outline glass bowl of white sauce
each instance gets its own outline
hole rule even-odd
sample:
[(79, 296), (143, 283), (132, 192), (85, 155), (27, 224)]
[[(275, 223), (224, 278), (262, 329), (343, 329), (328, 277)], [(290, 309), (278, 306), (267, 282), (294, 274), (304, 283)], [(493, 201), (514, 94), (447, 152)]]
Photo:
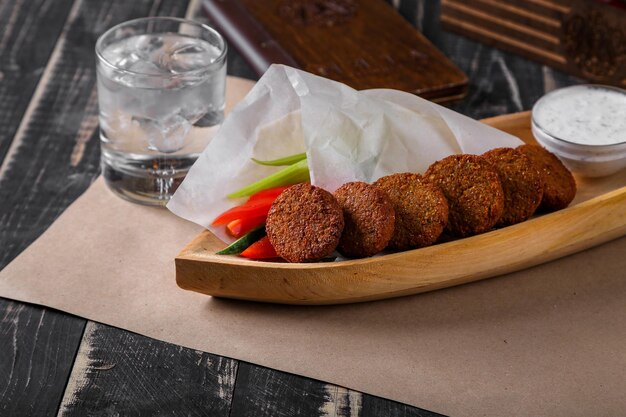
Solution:
[(558, 156), (570, 170), (582, 176), (591, 177), (607, 176), (626, 168), (626, 90), (615, 87), (589, 84), (568, 87), (555, 90), (545, 95), (534, 104), (532, 111), (532, 131), (535, 138), (541, 145)]

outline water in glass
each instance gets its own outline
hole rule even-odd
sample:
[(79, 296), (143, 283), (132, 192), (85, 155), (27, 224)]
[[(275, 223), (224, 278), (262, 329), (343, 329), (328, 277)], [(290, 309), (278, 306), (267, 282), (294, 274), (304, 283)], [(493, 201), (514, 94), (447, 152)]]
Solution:
[(225, 77), (226, 66), (223, 59), (222, 50), (205, 40), (176, 33), (158, 33), (133, 35), (111, 43), (103, 48), (98, 66), (98, 87), (103, 175), (111, 188), (126, 198), (150, 204), (164, 204), (212, 137), (213, 131), (223, 120)]

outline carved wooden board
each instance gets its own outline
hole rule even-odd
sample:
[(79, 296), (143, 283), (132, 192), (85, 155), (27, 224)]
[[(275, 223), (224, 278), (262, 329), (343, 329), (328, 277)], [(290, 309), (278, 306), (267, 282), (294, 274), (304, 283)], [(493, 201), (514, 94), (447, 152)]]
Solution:
[(378, 0), (318, 0), (314, 2), (301, 0), (228, 0), (203, 0), (204, 9), (228, 40), (261, 75), (271, 63), (284, 63), (346, 84), (358, 90), (374, 88), (390, 88), (410, 92), (435, 101), (450, 101), (460, 99), (466, 94), (467, 78), (463, 72), (428, 40), (405, 20), (386, 2)]
[(588, 0), (511, 0), (507, 1), (487, 0), (442, 0), (441, 21), (444, 27), (482, 42), (510, 51), (570, 73), (601, 83), (626, 87), (626, 3), (621, 0), (592, 1)]
[[(561, 211), (536, 217), (525, 222), (480, 235), (423, 248), (364, 259), (308, 264), (296, 264), (255, 261), (233, 256), (214, 255), (226, 245), (208, 231), (201, 232), (176, 258), (176, 280), (181, 288), (221, 297), (290, 304), (329, 304), (368, 301), (418, 293), (466, 283), (523, 269), (583, 250), (626, 234), (626, 170), (609, 177), (594, 181), (577, 179), (579, 191), (573, 205)], [(484, 120), (489, 124), (516, 135), (527, 141), (532, 141), (529, 129), (529, 113), (520, 113)]]

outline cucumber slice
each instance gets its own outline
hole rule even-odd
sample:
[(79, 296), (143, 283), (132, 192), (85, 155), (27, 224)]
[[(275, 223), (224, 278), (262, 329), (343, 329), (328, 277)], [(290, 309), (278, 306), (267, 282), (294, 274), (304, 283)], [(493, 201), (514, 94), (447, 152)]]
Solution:
[(259, 227), (252, 230), (222, 250), (215, 253), (221, 255), (228, 255), (239, 254), (249, 247), (251, 245), (266, 235), (265, 224)]

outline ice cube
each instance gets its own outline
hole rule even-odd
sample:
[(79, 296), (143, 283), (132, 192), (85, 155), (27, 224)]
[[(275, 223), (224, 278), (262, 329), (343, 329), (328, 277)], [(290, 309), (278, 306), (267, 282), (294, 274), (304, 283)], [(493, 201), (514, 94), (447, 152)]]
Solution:
[(194, 124), (200, 119), (207, 113), (208, 107), (205, 103), (205, 105), (195, 102), (193, 99), (190, 103), (186, 103), (180, 110), (180, 115), (188, 121), (189, 123)]
[(220, 52), (217, 48), (205, 41), (200, 39), (189, 39), (184, 42), (180, 42), (175, 49), (170, 52), (168, 59), (169, 70), (173, 73), (182, 73), (201, 69), (206, 67), (215, 61)]
[(126, 68), (131, 71), (139, 74), (150, 75), (157, 75), (168, 74), (162, 70), (159, 66), (152, 62), (141, 59), (133, 63), (130, 67)]
[(161, 152), (168, 153), (175, 152), (185, 147), (188, 141), (188, 134), (192, 126), (185, 118), (177, 114), (171, 116), (163, 121), (161, 124), (163, 128), (163, 141), (158, 148)]
[(148, 149), (164, 153), (173, 153), (182, 149), (187, 143), (188, 134), (192, 126), (185, 118), (177, 114), (173, 114), (165, 119), (158, 121), (150, 118), (138, 117), (133, 118), (139, 125), (148, 140)]
[(128, 69), (136, 62), (140, 60), (149, 60), (150, 36), (146, 35), (141, 35), (137, 36), (132, 36), (109, 45), (104, 49), (102, 53), (105, 59), (112, 64), (122, 69)]
[(130, 37), (124, 41), (126, 44), (126, 49), (132, 51), (138, 55), (144, 60), (152, 60), (152, 54), (162, 48), (164, 43), (162, 35), (156, 34), (146, 34), (144, 35), (138, 35)]

